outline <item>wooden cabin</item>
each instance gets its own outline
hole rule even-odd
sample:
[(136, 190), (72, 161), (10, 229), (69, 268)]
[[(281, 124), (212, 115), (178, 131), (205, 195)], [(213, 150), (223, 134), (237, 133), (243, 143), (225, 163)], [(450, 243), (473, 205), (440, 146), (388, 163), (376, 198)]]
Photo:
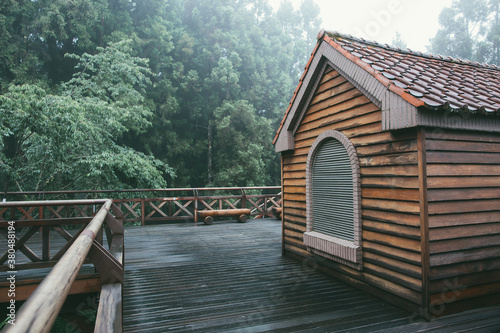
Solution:
[(281, 153), (283, 206), (283, 253), (411, 311), (416, 316), (433, 317), (500, 302), (500, 67), (394, 48), (340, 34), (321, 31), (318, 41), (274, 140), (276, 151)]

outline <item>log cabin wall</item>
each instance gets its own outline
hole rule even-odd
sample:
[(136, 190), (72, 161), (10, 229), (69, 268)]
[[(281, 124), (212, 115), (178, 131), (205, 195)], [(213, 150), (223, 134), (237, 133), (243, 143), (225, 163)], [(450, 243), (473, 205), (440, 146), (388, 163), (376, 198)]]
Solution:
[[(421, 262), (419, 185), (417, 129), (388, 132), (381, 130), (382, 111), (334, 69), (327, 67), (299, 126), (294, 136), (294, 151), (283, 152), (282, 158), (283, 214), (283, 253), (327, 272), (334, 276), (371, 292), (411, 311), (422, 306), (422, 275)], [(306, 163), (309, 151), (316, 138), (323, 132), (330, 129), (340, 131), (350, 139), (356, 150), (360, 163), (362, 219), (362, 253), (363, 266), (360, 270), (311, 254), (303, 244), (303, 235), (306, 230)]]
[(500, 302), (500, 135), (477, 132), (434, 129), (427, 129), (425, 134), (427, 167), (428, 209), (430, 265), (430, 311), (433, 316)]

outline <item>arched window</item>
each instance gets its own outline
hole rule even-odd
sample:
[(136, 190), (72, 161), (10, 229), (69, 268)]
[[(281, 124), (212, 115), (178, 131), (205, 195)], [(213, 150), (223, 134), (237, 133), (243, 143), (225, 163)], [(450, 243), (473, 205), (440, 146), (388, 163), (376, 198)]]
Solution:
[(314, 142), (307, 159), (306, 176), (307, 226), (304, 241), (311, 251), (356, 268), (361, 269), (361, 219), (360, 186), (359, 164), (355, 148), (347, 137), (339, 131), (329, 130), (320, 135)]

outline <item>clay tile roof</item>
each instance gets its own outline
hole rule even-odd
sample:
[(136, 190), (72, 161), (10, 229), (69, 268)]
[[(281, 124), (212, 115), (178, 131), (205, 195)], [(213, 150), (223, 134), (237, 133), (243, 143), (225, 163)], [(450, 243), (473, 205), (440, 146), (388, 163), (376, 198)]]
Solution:
[(383, 83), (391, 85), (390, 89), (415, 106), (436, 109), (458, 110), (472, 113), (493, 114), (500, 115), (500, 68), (495, 65), (480, 64), (476, 62), (449, 57), (435, 56), (418, 52), (396, 48), (333, 32), (326, 32), (321, 38), (341, 52), (347, 57), (366, 69)]
[(300, 89), (303, 84), (303, 80), (317, 51), (320, 44), (326, 42), (349, 59), (364, 69), (392, 91), (417, 108), (423, 108), (433, 110), (457, 111), (487, 115), (500, 115), (500, 66), (484, 64), (458, 59), (397, 48), (344, 34), (321, 31), (318, 35), (318, 42), (312, 53), (278, 130), (273, 143), (275, 143)]

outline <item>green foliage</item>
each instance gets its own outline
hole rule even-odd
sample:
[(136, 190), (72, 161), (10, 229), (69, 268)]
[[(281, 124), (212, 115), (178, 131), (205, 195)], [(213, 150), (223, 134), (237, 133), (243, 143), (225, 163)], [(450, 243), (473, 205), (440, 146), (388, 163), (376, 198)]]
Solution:
[(171, 169), (161, 162), (152, 157), (135, 151), (128, 147), (118, 145), (117, 140), (127, 131), (143, 132), (150, 123), (146, 120), (152, 113), (143, 106), (144, 99), (137, 89), (144, 88), (148, 82), (147, 72), (144, 61), (131, 57), (121, 48), (125, 44), (114, 44), (95, 55), (85, 55), (77, 58), (80, 72), (76, 74), (74, 79), (61, 86), (61, 95), (47, 93), (43, 88), (33, 85), (12, 86), (7, 93), (0, 97), (0, 109), (2, 148), (0, 172), (6, 191), (14, 185), (17, 190), (36, 190), (119, 188), (150, 187), (159, 187), (166, 186), (162, 173), (171, 174)]
[(49, 0), (23, 1), (5, 0), (0, 3), (0, 98), (1, 175), (5, 188), (20, 190), (149, 187), (176, 186), (233, 185), (237, 186), (278, 184), (280, 180), (278, 157), (271, 144), (273, 137), (315, 43), (320, 24), (318, 6), (311, 0), (304, 0), (298, 11), (285, 0), (277, 12), (273, 12), (266, 0), (208, 0), (204, 1), (190, 0)]
[(269, 174), (267, 174), (266, 165), (271, 158), (272, 146), (268, 140), (273, 132), (270, 120), (258, 115), (254, 107), (247, 101), (240, 100), (238, 101), (225, 101), (222, 106), (214, 110), (214, 120), (216, 132), (214, 136), (215, 166), (214, 184), (225, 186), (240, 186), (244, 184), (248, 186), (260, 186), (269, 185), (271, 180)]
[(499, 0), (454, 0), (450, 7), (443, 9), (439, 17), (439, 22), (441, 26), (436, 35), (431, 41), (430, 52), (438, 54), (476, 61), (494, 64), (499, 64), (500, 33), (499, 14)]
[(402, 49), (407, 49), (407, 45), (405, 41), (403, 39), (400, 33), (398, 32), (396, 32), (395, 36), (392, 41), (391, 44), (391, 46), (396, 47), (398, 47)]

